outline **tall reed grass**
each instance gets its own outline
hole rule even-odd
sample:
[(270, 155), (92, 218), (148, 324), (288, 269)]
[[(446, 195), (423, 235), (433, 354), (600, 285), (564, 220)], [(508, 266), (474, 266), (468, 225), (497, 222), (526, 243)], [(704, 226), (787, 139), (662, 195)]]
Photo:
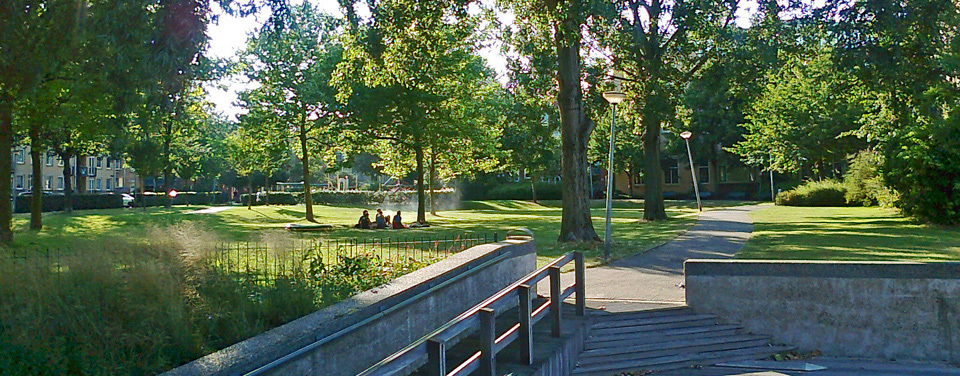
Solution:
[[(186, 222), (172, 227), (150, 229), (146, 240), (130, 241), (116, 238), (82, 241), (67, 245), (72, 251), (50, 257), (39, 256), (13, 257), (0, 253), (0, 375), (142, 375), (155, 374), (192, 360), (346, 298), (357, 292), (377, 286), (423, 265), (413, 261), (385, 262), (375, 255), (342, 255), (336, 263), (308, 251), (299, 266), (273, 279), (265, 279), (255, 270), (239, 271), (223, 267), (216, 260), (218, 240), (213, 233)], [(287, 240), (276, 238), (265, 240), (281, 244)]]

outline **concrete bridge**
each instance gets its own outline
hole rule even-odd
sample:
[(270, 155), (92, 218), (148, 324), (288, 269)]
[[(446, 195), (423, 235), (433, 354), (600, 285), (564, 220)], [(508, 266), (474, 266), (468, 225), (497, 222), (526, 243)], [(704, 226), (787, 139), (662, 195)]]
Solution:
[[(960, 375), (960, 370), (950, 365), (960, 361), (960, 268), (959, 264), (760, 262), (731, 259), (752, 232), (748, 213), (754, 206), (704, 212), (696, 226), (673, 242), (607, 266), (584, 270), (579, 255), (570, 254), (537, 270), (534, 239), (519, 237), (475, 247), (421, 270), (166, 373), (170, 376), (203, 375), (643, 375), (763, 376)], [(812, 357), (787, 361), (772, 361), (777, 353), (781, 359), (798, 355)], [(574, 264), (573, 272), (560, 274), (561, 266)]]

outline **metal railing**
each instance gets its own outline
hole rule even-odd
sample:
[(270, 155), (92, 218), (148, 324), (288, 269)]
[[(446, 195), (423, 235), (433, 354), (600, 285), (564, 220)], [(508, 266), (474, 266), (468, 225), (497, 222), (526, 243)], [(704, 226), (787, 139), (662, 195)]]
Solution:
[[(515, 282), (424, 337), (362, 372), (357, 376), (373, 376), (402, 375), (410, 372), (412, 367), (426, 359), (426, 374), (433, 376), (461, 376), (479, 370), (481, 376), (492, 376), (496, 374), (496, 355), (516, 340), (520, 341), (520, 361), (529, 366), (533, 361), (533, 326), (542, 319), (550, 317), (551, 336), (559, 337), (561, 333), (561, 302), (575, 293), (575, 313), (579, 316), (585, 315), (585, 299), (584, 286), (585, 280), (583, 256), (580, 252), (570, 252)], [(446, 351), (459, 337), (479, 329), (480, 349), (465, 361), (448, 372)], [(503, 333), (496, 333), (497, 312), (512, 306), (513, 302), (517, 302), (519, 307), (518, 321)], [(533, 307), (533, 286), (545, 278), (550, 278), (550, 295), (548, 300), (537, 307)], [(560, 270), (571, 261), (575, 261), (575, 283), (567, 288), (560, 287)]]

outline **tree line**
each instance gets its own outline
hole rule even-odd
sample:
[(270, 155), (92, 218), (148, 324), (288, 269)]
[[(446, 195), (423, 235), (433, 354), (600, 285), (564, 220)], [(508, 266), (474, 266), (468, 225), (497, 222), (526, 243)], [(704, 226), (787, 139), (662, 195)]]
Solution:
[[(946, 0), (928, 0), (907, 4), (883, 0), (863, 0), (819, 7), (765, 0), (748, 16), (742, 15), (746, 3), (738, 0), (530, 0), (489, 3), (454, 0), (340, 0), (342, 16), (325, 15), (308, 2), (293, 6), (281, 0), (216, 1), (231, 14), (246, 15), (268, 10), (271, 16), (234, 60), (218, 61), (205, 56), (207, 25), (215, 19), (210, 0), (127, 1), (119, 3), (85, 0), (11, 0), (0, 5), (0, 160), (8, 159), (14, 143), (30, 144), (36, 169), (41, 153), (49, 149), (65, 160), (92, 152), (121, 157), (141, 175), (190, 180), (231, 170), (240, 176), (277, 171), (286, 161), (295, 160), (307, 192), (317, 171), (352, 164), (400, 177), (412, 172), (418, 184), (418, 221), (426, 221), (427, 185), (480, 172), (525, 169), (535, 176), (559, 169), (564, 189), (560, 241), (598, 241), (590, 216), (588, 186), (590, 160), (606, 152), (603, 131), (593, 131), (609, 110), (601, 95), (616, 71), (629, 97), (619, 110), (616, 168), (643, 175), (646, 187), (644, 220), (664, 220), (661, 151), (665, 132), (694, 131), (697, 153), (715, 161), (735, 153), (742, 161), (780, 172), (807, 171), (819, 179), (832, 163), (865, 148), (879, 153), (879, 173), (900, 198), (897, 204), (906, 212), (939, 223), (960, 223), (960, 125), (956, 119), (960, 51), (956, 3)], [(202, 85), (230, 74), (241, 74), (257, 84), (239, 95), (245, 113), (234, 122), (214, 113)], [(494, 40), (500, 43), (509, 68), (503, 84), (478, 52)], [(0, 241), (11, 241), (9, 201), (0, 199)], [(35, 195), (30, 228), (40, 229), (40, 195)], [(0, 178), (0, 196), (11, 194), (10, 180)], [(307, 220), (313, 220), (311, 195), (306, 194)], [(41, 191), (40, 173), (34, 173), (33, 192)], [(10, 164), (2, 163), (0, 175), (10, 175)], [(69, 165), (63, 171), (70, 192)]]

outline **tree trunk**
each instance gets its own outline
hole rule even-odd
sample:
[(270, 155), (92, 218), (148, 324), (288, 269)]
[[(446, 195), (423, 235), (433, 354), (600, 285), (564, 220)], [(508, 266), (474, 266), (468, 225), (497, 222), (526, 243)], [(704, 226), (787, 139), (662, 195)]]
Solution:
[(30, 229), (37, 231), (42, 230), (42, 204), (43, 194), (41, 157), (40, 130), (38, 124), (31, 124), (29, 132), (31, 147), (31, 158), (33, 175), (31, 184), (32, 184), (31, 206)]
[(660, 158), (660, 140), (661, 126), (659, 117), (649, 104), (645, 106), (643, 126), (644, 132), (643, 136), (644, 156), (644, 181), (645, 185), (644, 206), (644, 220), (667, 220), (663, 197), (663, 171)]
[(430, 192), (430, 211), (432, 215), (436, 216), (435, 192), (435, 188), (436, 162), (436, 151), (431, 148), (430, 174), (429, 186)]
[(584, 113), (581, 84), (581, 59), (579, 54), (581, 45), (580, 29), (581, 23), (576, 21), (580, 11), (580, 2), (575, 0), (570, 3), (563, 21), (554, 25), (558, 64), (557, 78), (559, 89), (557, 100), (560, 113), (562, 141), (562, 162), (561, 171), (563, 200), (561, 226), (558, 242), (600, 241), (592, 223), (588, 192), (587, 159), (587, 146), (594, 124)]
[(312, 222), (316, 222), (313, 211), (312, 194), (310, 186), (310, 172), (307, 140), (308, 142), (305, 124), (302, 124), (300, 128), (300, 133), (299, 137), (302, 155), (301, 163), (302, 165), (303, 183), (306, 220)]
[(172, 168), (172, 163), (170, 157), (171, 153), (172, 133), (172, 120), (167, 120), (165, 126), (165, 130), (163, 150), (163, 154), (164, 168), (163, 172), (164, 180), (163, 189), (165, 200), (165, 208), (172, 208), (172, 198), (169, 194), (171, 186)]
[(537, 203), (538, 201), (537, 197), (537, 193), (535, 184), (536, 180), (536, 174), (531, 175), (531, 186), (532, 202)]
[(12, 197), (10, 176), (12, 172), (11, 164), (12, 158), (12, 154), (11, 150), (13, 138), (13, 131), (12, 116), (13, 100), (12, 96), (8, 94), (4, 94), (0, 99), (0, 243), (5, 244), (9, 244), (13, 241), (11, 224), (12, 218), (12, 209), (10, 197)]
[(64, 200), (64, 212), (71, 213), (73, 209), (73, 180), (72, 182), (73, 175), (71, 169), (71, 153), (69, 149), (65, 149), (59, 156), (64, 162), (63, 171), (62, 169), (64, 184), (63, 188)]
[(85, 157), (81, 153), (77, 153), (76, 158), (76, 177), (77, 193), (82, 194), (86, 192), (86, 178), (85, 174), (81, 172), (81, 169), (86, 167), (87, 161)]
[(252, 192), (253, 187), (252, 174), (248, 178), (248, 197), (247, 201), (248, 205), (248, 210), (252, 210), (253, 190)]
[(426, 200), (425, 195), (424, 172), (424, 159), (425, 159), (423, 147), (419, 136), (416, 135), (414, 147), (416, 154), (417, 193), (418, 197), (417, 222), (422, 223), (427, 223), (425, 215)]

